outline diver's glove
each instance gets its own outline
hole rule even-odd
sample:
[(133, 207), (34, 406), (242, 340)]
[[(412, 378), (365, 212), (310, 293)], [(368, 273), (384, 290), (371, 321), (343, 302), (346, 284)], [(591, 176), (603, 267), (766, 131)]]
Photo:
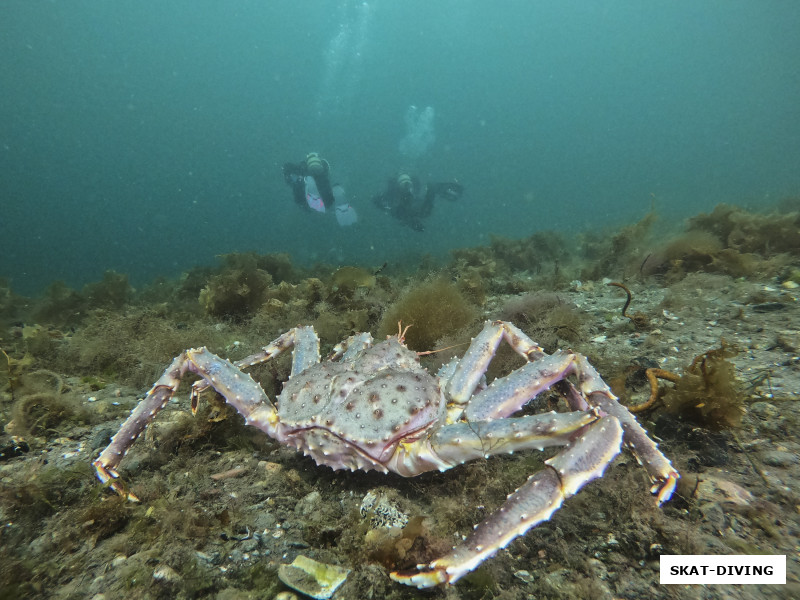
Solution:
[(441, 196), (448, 200), (453, 201), (458, 200), (461, 196), (463, 192), (463, 186), (457, 182), (448, 182), (442, 183), (433, 184), (436, 195)]
[(288, 185), (293, 186), (299, 182), (303, 177), (302, 170), (299, 165), (287, 162), (283, 165), (282, 169), (283, 175), (285, 181)]

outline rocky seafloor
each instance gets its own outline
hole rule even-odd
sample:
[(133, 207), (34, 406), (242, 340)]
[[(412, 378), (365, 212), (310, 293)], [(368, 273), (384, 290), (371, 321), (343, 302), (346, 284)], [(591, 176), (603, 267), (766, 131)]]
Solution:
[[(575, 246), (542, 233), (525, 240), (494, 239), (489, 247), (456, 250), (447, 265), (422, 265), (416, 270), (318, 265), (300, 270), (284, 255), (230, 255), (222, 266), (191, 270), (178, 281), (161, 280), (135, 291), (115, 272), (79, 291), (56, 282), (39, 298), (22, 298), (6, 285), (0, 298), (0, 422), (0, 598), (217, 598), (221, 600), (299, 596), (278, 578), (280, 567), (302, 556), (350, 570), (332, 598), (542, 599), (547, 598), (800, 598), (800, 447), (795, 434), (800, 424), (800, 249), (797, 212), (787, 209), (766, 214), (721, 207), (689, 221), (685, 230), (664, 239), (651, 218), (600, 238), (584, 237)], [(315, 325), (325, 354), (345, 336), (364, 330), (378, 338), (396, 332), (398, 320), (410, 325), (407, 344), (417, 351), (445, 349), (420, 358), (429, 371), (462, 352), (486, 319), (512, 320), (547, 349), (571, 348), (586, 355), (625, 404), (635, 406), (649, 399), (648, 368), (675, 374), (661, 379), (653, 406), (636, 414), (683, 477), (672, 500), (658, 509), (646, 473), (627, 451), (544, 523), (520, 537), (453, 586), (421, 591), (392, 582), (387, 573), (439, 557), (494, 510), (556, 451), (508, 454), (413, 478), (362, 472), (336, 472), (276, 443), (244, 422), (220, 397), (205, 392), (196, 417), (189, 412), (188, 382), (135, 443), (119, 469), (125, 486), (141, 500), (130, 502), (96, 481), (91, 463), (172, 357), (185, 348), (202, 345), (232, 360), (243, 358), (297, 323)], [(658, 584), (660, 554), (786, 554), (787, 585), (670, 586)], [(251, 370), (273, 399), (290, 372), (288, 355)], [(487, 376), (490, 380), (522, 365), (522, 359), (502, 348)], [(556, 394), (542, 393), (524, 411), (566, 410)], [(625, 289), (608, 283), (622, 283), (633, 296), (624, 316)]]

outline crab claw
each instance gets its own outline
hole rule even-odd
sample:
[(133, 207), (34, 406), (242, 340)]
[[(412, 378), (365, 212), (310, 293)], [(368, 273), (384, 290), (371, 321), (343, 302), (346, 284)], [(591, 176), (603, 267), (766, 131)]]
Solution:
[[(433, 587), (440, 584), (449, 582), (450, 578), (445, 570), (440, 568), (434, 568), (427, 571), (409, 572), (404, 573), (396, 572), (392, 572), (388, 575), (394, 581), (420, 589)], [(416, 567), (421, 570), (429, 567), (429, 565), (421, 564)]]
[(677, 481), (680, 477), (680, 475), (677, 471), (673, 471), (668, 473), (665, 479), (666, 480), (658, 481), (651, 487), (651, 493), (657, 493), (657, 504), (660, 506), (670, 499), (677, 485)]
[(111, 467), (104, 464), (102, 460), (98, 459), (92, 463), (95, 469), (97, 476), (101, 483), (106, 484), (119, 494), (128, 500), (134, 502), (140, 502), (140, 499), (134, 494), (126, 490), (119, 479), (119, 474)]

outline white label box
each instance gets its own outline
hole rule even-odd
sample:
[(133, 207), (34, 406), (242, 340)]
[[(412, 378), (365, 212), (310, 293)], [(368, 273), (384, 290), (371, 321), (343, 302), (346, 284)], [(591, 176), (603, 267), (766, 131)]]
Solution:
[(786, 584), (786, 555), (660, 555), (660, 584)]

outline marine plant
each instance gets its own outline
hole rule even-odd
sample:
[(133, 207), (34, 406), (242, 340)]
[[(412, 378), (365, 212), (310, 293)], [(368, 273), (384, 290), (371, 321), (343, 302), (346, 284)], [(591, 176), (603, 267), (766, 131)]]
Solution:
[(352, 266), (343, 266), (336, 270), (331, 279), (331, 288), (334, 290), (346, 291), (351, 293), (359, 288), (370, 289), (376, 285), (376, 276), (363, 268)]
[(510, 297), (504, 301), (499, 310), (499, 318), (513, 322), (521, 326), (548, 352), (555, 351), (560, 344), (559, 340), (573, 343), (581, 340), (585, 318), (583, 314), (570, 302), (557, 293), (552, 292), (536, 291)]
[(269, 273), (274, 281), (279, 282), (285, 281), (290, 282), (296, 281), (298, 277), (297, 271), (292, 263), (289, 253), (267, 253), (269, 254), (256, 255), (256, 266), (260, 269)]
[(711, 213), (702, 213), (690, 219), (688, 225), (688, 231), (708, 231), (716, 235), (727, 248), (732, 248), (742, 253), (754, 253), (767, 257), (781, 253), (800, 254), (800, 212), (779, 213), (775, 212), (767, 214), (755, 213), (741, 208), (723, 204), (717, 205)]
[(479, 306), (483, 307), (487, 302), (487, 282), (485, 277), (481, 276), (479, 271), (473, 267), (467, 267), (458, 275), (458, 288), (470, 301)]
[(229, 343), (227, 326), (216, 326), (204, 319), (196, 319), (185, 322), (173, 319), (174, 315), (163, 315), (145, 308), (132, 307), (120, 312), (100, 310), (93, 311), (82, 326), (62, 346), (54, 365), (65, 372), (69, 371), (77, 375), (100, 377), (106, 381), (113, 380), (138, 387), (151, 384), (154, 377), (163, 369), (163, 365), (187, 348), (199, 345), (206, 345), (218, 351)]
[(663, 275), (668, 282), (679, 281), (689, 273), (700, 272), (728, 274), (734, 277), (775, 276), (800, 253), (800, 212), (762, 214), (720, 203), (708, 214), (702, 213), (688, 220), (686, 232), (657, 248), (646, 260), (642, 270), (644, 274)]
[(474, 322), (478, 313), (474, 306), (469, 303), (455, 285), (442, 277), (410, 287), (400, 298), (385, 310), (377, 333), (380, 339), (397, 333), (398, 322), (402, 321), (406, 325), (410, 325), (405, 337), (408, 347), (417, 351), (432, 350), (439, 339), (457, 330), (466, 328)]
[(626, 300), (621, 311), (623, 317), (629, 319), (636, 329), (639, 330), (648, 328), (650, 321), (646, 314), (641, 312), (637, 312), (631, 315), (627, 311), (632, 300), (632, 293), (628, 287), (624, 284), (619, 282), (609, 282), (607, 285), (621, 288), (626, 294)]
[(12, 289), (10, 282), (6, 279), (0, 277), (0, 328), (5, 329), (9, 323), (20, 319), (20, 317), (28, 308), (29, 300), (16, 294)]
[(272, 276), (258, 266), (258, 256), (251, 254), (230, 254), (224, 256), (225, 267), (221, 273), (211, 276), (199, 296), (199, 302), (207, 314), (219, 318), (228, 318), (234, 320), (241, 320), (252, 315), (266, 299), (266, 293), (272, 282)]
[(77, 397), (66, 388), (61, 376), (52, 371), (41, 369), (22, 374), (14, 389), (15, 400), (11, 410), (11, 419), (5, 429), (22, 438), (44, 438), (51, 439), (61, 434), (66, 422), (74, 422), (89, 423), (91, 415), (88, 410), (82, 407)]
[(719, 348), (712, 349), (695, 357), (691, 364), (675, 383), (674, 387), (664, 395), (663, 401), (667, 411), (686, 419), (713, 430), (720, 430), (738, 426), (744, 413), (742, 388), (736, 377), (734, 365), (728, 360), (738, 353), (737, 349), (722, 339)]
[(34, 302), (33, 317), (37, 322), (48, 323), (56, 325), (73, 325), (79, 322), (85, 317), (88, 310), (88, 301), (85, 296), (72, 289), (64, 282), (59, 280), (50, 284), (45, 291), (43, 297)]
[(647, 256), (647, 250), (651, 244), (651, 231), (658, 215), (652, 210), (636, 223), (629, 225), (610, 235), (605, 235), (599, 232), (589, 232), (581, 236), (581, 250), (583, 255), (587, 260), (586, 265), (582, 270), (580, 276), (583, 280), (595, 280), (618, 273), (623, 275), (637, 272), (642, 262)]
[(83, 294), (86, 298), (90, 308), (97, 308), (120, 309), (127, 303), (133, 291), (129, 283), (127, 274), (118, 273), (112, 270), (106, 270), (101, 281), (87, 284), (83, 290)]
[(375, 288), (377, 281), (376, 276), (363, 268), (352, 266), (342, 266), (334, 272), (329, 282), (326, 297), (328, 302), (337, 306), (352, 308), (355, 300), (362, 298)]

